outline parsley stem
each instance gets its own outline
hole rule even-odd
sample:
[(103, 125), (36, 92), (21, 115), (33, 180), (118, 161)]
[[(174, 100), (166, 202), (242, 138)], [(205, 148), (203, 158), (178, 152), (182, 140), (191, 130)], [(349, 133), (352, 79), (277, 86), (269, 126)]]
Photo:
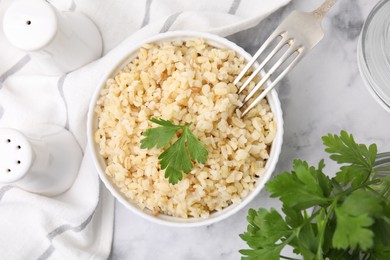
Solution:
[[(380, 198), (385, 202), (388, 202), (388, 199), (385, 195), (385, 194), (380, 193), (372, 188), (368, 186), (367, 189), (374, 193), (376, 195)], [(390, 188), (389, 186), (388, 188)]]
[[(314, 213), (299, 226), (295, 228), (290, 236), (285, 240), (283, 242), (281, 245), (284, 247), (290, 243), (294, 238), (298, 237), (299, 234), (301, 229), (306, 225), (312, 221), (319, 213), (319, 211), (318, 211)], [(300, 259), (290, 258), (286, 257), (282, 255), (280, 255), (280, 258), (288, 259), (293, 260), (298, 260)]]
[(387, 183), (385, 187), (381, 193), (379, 194), (383, 197), (387, 200), (388, 200), (388, 198), (389, 194), (390, 196), (390, 182), (388, 183)]
[(319, 240), (318, 245), (316, 257), (316, 259), (322, 259), (323, 253), (322, 249), (325, 236), (325, 230), (326, 228), (330, 217), (333, 212), (334, 208), (337, 204), (338, 199), (335, 199), (332, 203), (328, 211), (327, 211), (325, 207), (324, 209), (326, 213), (325, 222), (321, 228), (318, 233)]
[(293, 260), (300, 260), (298, 259), (289, 257), (281, 255), (280, 254), (280, 258), (284, 259)]
[(369, 255), (370, 257), (369, 253), (364, 253), (364, 254), (361, 259), (364, 260), (369, 259)]
[(355, 248), (352, 253), (352, 259), (361, 259), (359, 258), (360, 250), (359, 249)]
[(365, 183), (357, 187), (348, 189), (338, 194), (337, 194), (335, 198), (337, 198), (337, 199), (345, 195), (347, 195), (355, 191), (370, 185), (375, 184), (381, 182), (381, 180), (377, 179), (367, 182), (365, 182)]

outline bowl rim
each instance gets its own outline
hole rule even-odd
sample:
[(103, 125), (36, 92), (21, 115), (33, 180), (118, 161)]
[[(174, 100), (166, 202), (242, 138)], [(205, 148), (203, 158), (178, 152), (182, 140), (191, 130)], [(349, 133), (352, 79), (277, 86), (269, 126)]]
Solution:
[(239, 211), (247, 205), (258, 195), (272, 175), (274, 171), (280, 155), (283, 141), (283, 114), (277, 92), (273, 89), (267, 96), (267, 98), (277, 124), (277, 132), (274, 140), (271, 146), (270, 156), (266, 163), (264, 174), (259, 179), (256, 183), (256, 188), (238, 203), (230, 205), (219, 212), (213, 213), (207, 218), (179, 218), (161, 214), (157, 216), (153, 216), (140, 208), (134, 203), (128, 200), (111, 181), (105, 173), (101, 164), (103, 160), (98, 151), (98, 145), (94, 142), (94, 137), (96, 129), (94, 127), (97, 123), (97, 117), (94, 110), (101, 91), (105, 85), (107, 80), (114, 75), (133, 59), (132, 55), (136, 55), (142, 45), (154, 42), (165, 42), (177, 40), (187, 40), (201, 38), (212, 46), (218, 45), (222, 47), (234, 50), (240, 56), (249, 61), (252, 56), (239, 46), (223, 37), (208, 33), (185, 30), (183, 31), (175, 31), (158, 34), (132, 45), (121, 57), (104, 75), (100, 80), (98, 85), (90, 101), (87, 122), (87, 133), (89, 149), (92, 155), (92, 159), (95, 167), (101, 180), (114, 197), (123, 205), (137, 215), (154, 223), (174, 227), (196, 227), (208, 225), (221, 221), (231, 216)]

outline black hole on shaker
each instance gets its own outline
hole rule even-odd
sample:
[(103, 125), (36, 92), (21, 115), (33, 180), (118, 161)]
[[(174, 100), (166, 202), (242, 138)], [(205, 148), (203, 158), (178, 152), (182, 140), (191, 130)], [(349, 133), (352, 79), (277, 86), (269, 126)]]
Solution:
[(12, 141), (9, 139), (7, 139), (7, 142), (10, 143)]
[(17, 163), (20, 164), (21, 164), (21, 161), (18, 160)]
[(21, 149), (21, 146), (19, 145), (16, 147), (19, 149)]
[(31, 21), (29, 20), (27, 20), (26, 23), (26, 25), (31, 25)]
[(11, 172), (11, 169), (7, 169), (7, 172)]

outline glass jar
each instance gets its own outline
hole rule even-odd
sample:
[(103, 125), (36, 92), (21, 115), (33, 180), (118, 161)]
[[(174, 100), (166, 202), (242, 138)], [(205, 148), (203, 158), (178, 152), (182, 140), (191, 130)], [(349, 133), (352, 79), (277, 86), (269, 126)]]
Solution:
[(381, 104), (389, 113), (390, 111), (390, 14), (390, 0), (382, 0), (376, 5), (370, 13), (364, 25), (358, 45), (358, 63), (361, 74), (370, 92), (380, 105)]
[(382, 153), (378, 154), (376, 160), (373, 174), (374, 174), (373, 178), (380, 178), (385, 180), (377, 185), (373, 186), (373, 188), (382, 194), (385, 198), (390, 199), (390, 152), (386, 152), (388, 153)]

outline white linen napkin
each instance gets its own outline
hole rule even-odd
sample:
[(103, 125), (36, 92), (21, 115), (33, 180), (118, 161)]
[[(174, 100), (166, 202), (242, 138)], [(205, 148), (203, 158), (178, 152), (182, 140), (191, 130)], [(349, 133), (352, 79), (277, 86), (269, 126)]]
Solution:
[[(63, 10), (80, 11), (88, 15), (99, 27), (104, 41), (104, 56), (96, 61), (68, 74), (58, 77), (45, 76), (35, 66), (28, 55), (10, 46), (0, 29), (0, 127), (9, 127), (23, 130), (34, 124), (45, 123), (59, 125), (71, 131), (85, 153), (76, 181), (70, 189), (62, 195), (50, 198), (29, 193), (10, 185), (0, 186), (0, 259), (104, 259), (108, 257), (111, 247), (112, 240), (114, 200), (99, 180), (86, 145), (86, 116), (90, 98), (103, 74), (117, 62), (128, 49), (137, 42), (160, 32), (183, 29), (205, 31), (227, 36), (255, 25), (278, 8), (288, 3), (290, 0), (141, 0), (134, 1), (118, 0), (51, 0), (52, 4)], [(2, 28), (2, 18), (7, 6), (14, 0), (0, 0), (0, 28)]]

